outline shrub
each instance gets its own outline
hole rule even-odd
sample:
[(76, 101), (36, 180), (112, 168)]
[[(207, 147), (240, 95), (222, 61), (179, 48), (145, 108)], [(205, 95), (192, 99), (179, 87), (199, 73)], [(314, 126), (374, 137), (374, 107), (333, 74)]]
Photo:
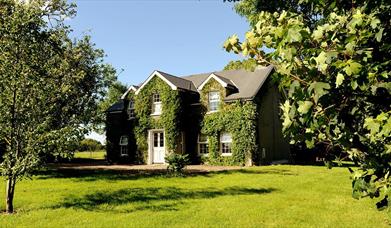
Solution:
[(167, 163), (168, 163), (168, 167), (167, 168), (169, 172), (175, 175), (182, 175), (185, 167), (189, 164), (189, 159), (187, 154), (185, 155), (173, 153), (172, 153), (165, 157), (166, 164)]

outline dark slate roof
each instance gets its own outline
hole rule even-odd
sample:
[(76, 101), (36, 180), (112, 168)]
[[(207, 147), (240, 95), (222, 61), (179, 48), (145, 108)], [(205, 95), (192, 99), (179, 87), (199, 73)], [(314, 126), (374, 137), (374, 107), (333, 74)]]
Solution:
[(197, 92), (197, 90), (196, 88), (192, 82), (183, 78), (171, 75), (167, 73), (160, 71), (156, 71), (159, 73), (165, 78), (177, 87), (181, 89), (187, 90), (195, 92)]
[(230, 95), (225, 98), (226, 101), (240, 99), (251, 99), (255, 97), (262, 86), (272, 71), (274, 66), (269, 66), (267, 67), (258, 68), (253, 72), (245, 70), (233, 70), (214, 72), (200, 74), (187, 76), (182, 77), (187, 80), (192, 81), (195, 87), (197, 88), (208, 78), (210, 74), (214, 73), (215, 75), (230, 81), (237, 89), (239, 91)]
[(122, 100), (119, 100), (117, 103), (113, 104), (109, 109), (108, 108), (106, 112), (122, 112), (124, 109), (124, 100), (120, 99)]
[[(245, 70), (232, 70), (212, 72), (206, 73), (187, 76), (178, 77), (161, 71), (156, 71), (161, 75), (167, 80), (178, 88), (181, 89), (194, 92), (198, 92), (197, 88), (212, 74), (213, 74), (220, 79), (229, 85), (230, 87), (235, 89), (235, 93), (231, 94), (224, 99), (227, 101), (242, 99), (253, 99), (257, 94), (260, 89), (266, 80), (273, 70), (273, 66), (269, 65), (271, 66), (258, 68), (253, 72)], [(115, 108), (121, 109), (120, 104), (117, 103), (108, 110), (109, 112), (112, 108), (118, 110)], [(139, 87), (143, 84), (141, 84), (137, 87)], [(123, 109), (123, 103), (122, 106)]]
[(221, 76), (216, 73), (213, 73), (214, 75), (224, 82), (228, 84), (227, 85), (231, 87), (236, 88), (235, 84), (231, 81), (231, 80)]

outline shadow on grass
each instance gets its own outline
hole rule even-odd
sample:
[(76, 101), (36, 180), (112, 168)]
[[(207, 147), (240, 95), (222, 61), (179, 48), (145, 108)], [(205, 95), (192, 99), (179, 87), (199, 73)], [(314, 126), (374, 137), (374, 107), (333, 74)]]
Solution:
[(219, 174), (233, 174), (238, 173), (245, 174), (264, 175), (264, 174), (279, 175), (296, 175), (298, 174), (291, 171), (292, 170), (284, 169), (277, 169), (270, 168), (262, 170), (254, 169), (246, 169), (232, 170), (213, 172), (207, 173), (206, 176), (210, 175)]
[[(47, 169), (45, 170), (37, 171), (33, 174), (37, 175), (37, 179), (67, 178), (73, 178), (79, 182), (90, 182), (100, 180), (114, 181), (121, 180), (133, 180), (149, 178), (161, 177), (170, 178), (167, 174), (167, 169), (141, 170), (105, 170), (83, 169)], [(262, 170), (248, 169), (230, 170), (222, 171), (212, 171), (208, 172), (204, 170), (186, 170), (184, 178), (188, 178), (200, 176), (207, 177), (213, 177), (217, 175), (228, 175), (240, 173), (241, 174), (260, 175), (264, 175), (268, 174), (273, 175), (298, 175), (290, 170), (284, 169), (274, 169), (271, 168)]]
[(161, 177), (166, 176), (166, 170), (93, 170), (63, 169), (45, 169), (47, 170), (36, 171), (33, 175), (37, 175), (37, 179), (50, 179), (55, 178), (59, 179), (64, 178), (73, 178), (77, 181), (82, 181), (91, 182), (101, 180), (117, 181), (118, 180), (132, 180), (148, 178), (155, 177)]
[[(100, 211), (123, 212), (129, 213), (130, 212), (143, 210), (160, 211), (178, 210), (177, 206), (185, 203), (184, 200), (191, 199), (209, 199), (224, 196), (251, 195), (264, 194), (270, 193), (277, 190), (273, 188), (252, 188), (232, 187), (221, 189), (185, 189), (173, 187), (156, 188), (152, 187), (148, 188), (127, 188), (114, 191), (98, 191), (83, 196), (71, 195), (65, 198), (63, 202), (52, 207), (53, 209), (62, 208), (68, 208), (81, 209), (89, 211)], [(134, 203), (135, 203), (135, 207), (131, 209), (117, 209), (114, 207)]]

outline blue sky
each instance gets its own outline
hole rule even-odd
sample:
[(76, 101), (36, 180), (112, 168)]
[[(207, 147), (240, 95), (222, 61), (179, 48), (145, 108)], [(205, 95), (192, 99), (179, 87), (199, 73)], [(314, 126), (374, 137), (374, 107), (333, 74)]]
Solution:
[(248, 29), (248, 24), (245, 19), (236, 14), (231, 3), (225, 3), (221, 0), (146, 0), (142, 1), (128, 0), (73, 0), (77, 5), (77, 16), (68, 21), (74, 31), (71, 35), (77, 38), (85, 34), (91, 35), (98, 48), (102, 48), (107, 55), (106, 62), (110, 63), (119, 71), (124, 70), (119, 76), (119, 80), (128, 84), (138, 84), (142, 82), (156, 69), (179, 76), (213, 71), (222, 69), (230, 60), (236, 60), (242, 58), (237, 55), (228, 53), (223, 50), (222, 46), (227, 37), (233, 34), (238, 34), (241, 38)]

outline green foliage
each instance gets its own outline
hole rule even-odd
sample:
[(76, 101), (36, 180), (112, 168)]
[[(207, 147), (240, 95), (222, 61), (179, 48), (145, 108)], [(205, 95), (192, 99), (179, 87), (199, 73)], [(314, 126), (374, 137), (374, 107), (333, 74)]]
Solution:
[(77, 149), (77, 150), (81, 152), (86, 151), (96, 151), (104, 149), (104, 146), (98, 141), (93, 139), (87, 138), (82, 140), (81, 140)]
[[(248, 160), (251, 159), (251, 155), (257, 153), (256, 134), (256, 105), (251, 102), (240, 102), (238, 101), (234, 103), (225, 105), (220, 111), (206, 115), (202, 123), (202, 133), (208, 135), (209, 147), (209, 154), (206, 159), (208, 163), (212, 164), (229, 165), (245, 165)], [(228, 157), (221, 156), (219, 141), (219, 134), (226, 131), (232, 135), (232, 156), (226, 156)]]
[(188, 156), (188, 154), (182, 154), (172, 153), (168, 155), (165, 158), (166, 163), (168, 164), (167, 169), (171, 174), (176, 175), (183, 175), (184, 169), (190, 162)]
[[(135, 132), (138, 148), (144, 155), (144, 162), (146, 161), (148, 154), (148, 145), (147, 138), (149, 129), (165, 129), (165, 138), (166, 148), (171, 152), (176, 149), (176, 140), (180, 133), (181, 119), (181, 104), (180, 95), (177, 90), (172, 90), (164, 81), (157, 77), (154, 77), (140, 92), (135, 98), (135, 110), (137, 119), (137, 123), (135, 127)], [(162, 112), (160, 116), (151, 116), (152, 104), (152, 98), (154, 93), (158, 93), (162, 101)]]
[[(320, 144), (325, 145), (327, 152), (343, 150), (360, 166), (353, 174), (353, 189), (355, 197), (381, 197), (378, 207), (384, 207), (390, 198), (391, 179), (389, 174), (391, 170), (389, 116), (391, 109), (390, 89), (391, 59), (391, 28), (390, 24), (391, 10), (391, 1), (366, 1), (306, 0), (284, 1), (244, 0), (236, 5), (237, 12), (248, 19), (252, 27), (246, 34), (245, 42), (240, 42), (235, 34), (223, 44), (227, 51), (232, 51), (256, 59), (259, 64), (274, 64), (277, 74), (280, 87), (286, 91), (288, 96), (286, 102), (281, 106), (283, 113), (283, 129), (285, 134), (291, 138), (291, 143), (304, 142), (310, 148)], [(266, 54), (262, 49), (268, 47), (272, 52)]]
[(64, 18), (74, 17), (74, 5), (68, 5), (64, 0), (44, 1), (24, 1), (2, 0), (0, 4), (0, 115), (0, 141), (5, 142), (6, 146), (3, 161), (0, 165), (0, 171), (7, 181), (7, 212), (13, 212), (12, 200), (16, 182), (44, 163), (47, 158), (52, 156), (57, 157), (69, 156), (76, 148), (78, 142), (86, 132), (82, 126), (88, 127), (95, 119), (98, 103), (105, 95), (108, 87), (115, 77), (113, 68), (103, 63), (104, 54), (102, 50), (96, 49), (88, 37), (73, 41), (69, 38), (70, 28), (64, 25)]
[(94, 130), (98, 131), (99, 133), (103, 133), (104, 131), (103, 127), (105, 122), (105, 113), (110, 106), (117, 102), (118, 102), (119, 98), (127, 91), (127, 85), (119, 81), (116, 81), (112, 83), (108, 89), (107, 93), (103, 100), (99, 103), (98, 109), (98, 113), (96, 119), (94, 127)]
[(256, 66), (256, 62), (255, 60), (250, 58), (251, 59), (241, 60), (243, 61), (237, 60), (239, 61), (230, 61), (224, 68), (224, 70), (234, 70), (243, 69), (251, 71), (254, 71)]

